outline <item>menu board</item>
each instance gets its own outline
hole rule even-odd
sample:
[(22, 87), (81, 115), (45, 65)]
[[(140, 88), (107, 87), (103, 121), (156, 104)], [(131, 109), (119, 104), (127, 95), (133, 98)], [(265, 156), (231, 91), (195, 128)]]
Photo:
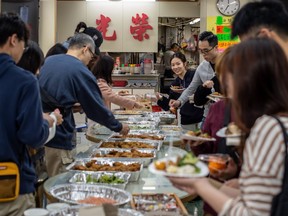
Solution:
[(234, 17), (220, 16), (208, 16), (207, 19), (207, 30), (212, 32), (217, 35), (218, 39), (218, 49), (221, 51), (225, 50), (228, 47), (232, 45), (240, 42), (239, 38), (237, 37), (232, 40), (231, 37), (231, 29), (232, 31), (231, 25), (233, 18)]

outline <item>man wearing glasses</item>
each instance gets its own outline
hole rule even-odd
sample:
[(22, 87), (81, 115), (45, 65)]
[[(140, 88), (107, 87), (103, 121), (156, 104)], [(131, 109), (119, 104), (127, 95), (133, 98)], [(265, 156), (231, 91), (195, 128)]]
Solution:
[(96, 79), (92, 72), (88, 70), (87, 66), (94, 57), (95, 45), (93, 40), (89, 35), (82, 33), (77, 33), (70, 40), (68, 50), (66, 54), (54, 55), (47, 58), (41, 69), (39, 80), (40, 85), (46, 92), (63, 106), (65, 107), (65, 114), (63, 114), (64, 121), (62, 125), (57, 127), (55, 137), (45, 145), (45, 152), (47, 172), (50, 177), (62, 172), (65, 171), (65, 166), (73, 161), (73, 154), (72, 150), (76, 147), (75, 137), (73, 137), (74, 133), (75, 123), (73, 115), (72, 108), (75, 103), (80, 103), (84, 112), (88, 118), (105, 126), (111, 130), (126, 135), (129, 131), (129, 127), (115, 119), (111, 111), (107, 109), (103, 102), (102, 96), (96, 81)]
[[(192, 81), (188, 87), (181, 95), (178, 99), (179, 100), (171, 100), (169, 106), (170, 104), (170, 107), (176, 108), (180, 107), (188, 101), (190, 95), (191, 97), (195, 92), (198, 86), (203, 84), (206, 81), (211, 79), (215, 74), (214, 68), (216, 59), (219, 53), (218, 50), (218, 39), (216, 35), (209, 31), (203, 31), (199, 36), (199, 42), (198, 49), (200, 53), (203, 56), (204, 60), (198, 67), (196, 70), (195, 74)], [(204, 116), (206, 116), (208, 112), (208, 108), (205, 107)]]

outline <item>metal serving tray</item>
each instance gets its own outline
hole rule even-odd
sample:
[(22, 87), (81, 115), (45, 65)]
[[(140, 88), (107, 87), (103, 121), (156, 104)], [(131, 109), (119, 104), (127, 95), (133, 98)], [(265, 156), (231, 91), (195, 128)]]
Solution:
[(168, 136), (177, 136), (182, 134), (182, 128), (180, 126), (172, 125), (163, 125), (159, 126), (159, 127), (161, 131), (161, 133), (166, 134)]
[[(59, 210), (53, 211), (50, 214), (50, 216), (79, 216), (79, 212), (80, 208), (86, 208), (81, 205), (74, 205), (67, 208)], [(117, 216), (143, 216), (143, 214), (135, 210), (131, 209), (120, 208), (119, 207)]]
[(160, 118), (158, 117), (149, 116), (145, 117), (135, 117), (133, 116), (132, 118), (132, 116), (128, 118), (128, 121), (137, 122), (145, 121), (148, 122), (156, 122), (158, 124), (160, 122)]
[(114, 115), (114, 117), (118, 120), (123, 121), (127, 121), (131, 118), (141, 118), (141, 115)]
[[(91, 174), (80, 172), (78, 172), (73, 175), (73, 177), (68, 181), (71, 183), (81, 183), (101, 185), (105, 186), (109, 186), (121, 189), (125, 189), (131, 175), (130, 173), (125, 173), (121, 172), (117, 173), (107, 173), (109, 172), (101, 173), (89, 173)], [(114, 176), (123, 181), (123, 183), (102, 183), (96, 182), (100, 179), (104, 177), (102, 176), (108, 176), (109, 178), (113, 178), (113, 176)]]
[(160, 130), (152, 129), (144, 129), (134, 130), (132, 129), (128, 132), (130, 133), (134, 133), (147, 134), (151, 134), (155, 135), (160, 133)]
[(120, 158), (114, 159), (104, 159), (106, 160), (97, 159), (96, 162), (93, 163), (101, 165), (106, 165), (106, 164), (111, 166), (116, 162), (120, 162), (126, 165), (129, 165), (135, 163), (140, 164), (140, 169), (137, 171), (121, 171), (117, 170), (113, 171), (97, 171), (89, 170), (89, 168), (85, 169), (87, 170), (83, 170), (75, 169), (74, 165), (86, 167), (86, 163), (89, 162), (93, 161), (93, 159), (89, 158), (83, 158), (85, 159), (80, 159), (75, 161), (66, 167), (66, 170), (73, 171), (88, 173), (88, 174), (95, 173), (118, 173), (122, 172), (123, 173), (127, 173), (131, 174), (130, 179), (129, 177), (129, 182), (132, 181), (137, 181), (139, 178), (141, 170), (142, 172), (143, 167), (143, 163), (142, 163), (139, 161), (128, 161), (124, 159)]
[[(112, 140), (106, 141), (102, 141), (99, 146), (99, 148), (122, 149), (129, 149), (133, 148), (138, 149), (153, 149), (160, 150), (162, 143), (163, 142), (148, 140), (137, 140), (126, 139), (128, 140), (120, 141), (116, 141)], [(140, 143), (147, 144), (153, 148), (143, 148)], [(104, 146), (108, 144), (110, 145), (105, 147)], [(122, 146), (125, 145), (127, 146)]]
[[(131, 150), (123, 149), (112, 149), (106, 148), (98, 149), (99, 148), (92, 150), (92, 152), (91, 157), (94, 158), (103, 160), (106, 159), (122, 159), (126, 161), (140, 161), (145, 167), (149, 165), (156, 156), (156, 150), (150, 149), (136, 149), (141, 153), (151, 153), (154, 155), (151, 157), (102, 157), (112, 151), (125, 152), (131, 152)], [(96, 157), (95, 154), (98, 154), (96, 153), (100, 154), (100, 157)]]
[[(110, 137), (108, 137), (108, 140), (122, 140), (122, 141), (126, 139), (133, 139), (144, 140), (161, 141), (165, 140), (166, 135), (160, 134), (162, 135), (158, 134), (140, 133), (137, 133), (135, 132), (133, 133), (127, 133), (129, 134), (125, 136), (118, 133), (112, 133)], [(153, 137), (157, 138), (158, 139), (153, 139)]]
[[(95, 197), (112, 199), (112, 200), (116, 201), (116, 203), (112, 205), (120, 206), (125, 204), (130, 201), (131, 197), (130, 193), (120, 189), (116, 188), (97, 185), (87, 184), (61, 184), (55, 186), (50, 189), (50, 192), (53, 197), (62, 201), (63, 202), (73, 204), (80, 204), (79, 201), (85, 199), (89, 197)], [(82, 204), (84, 205), (88, 205), (90, 206), (94, 204)]]

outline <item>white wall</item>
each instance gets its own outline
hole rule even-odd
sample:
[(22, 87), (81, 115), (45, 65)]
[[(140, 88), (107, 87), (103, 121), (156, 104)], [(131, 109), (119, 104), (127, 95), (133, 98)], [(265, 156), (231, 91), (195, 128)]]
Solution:
[[(39, 27), (40, 37), (39, 42), (45, 53), (48, 49), (47, 48), (52, 46), (55, 42), (62, 42), (69, 36), (73, 35), (76, 25), (81, 21), (87, 21), (87, 9), (86, 5), (88, 2), (67, 1), (63, 2), (54, 0), (40, 0), (40, 29)], [(206, 30), (206, 16), (216, 16), (220, 15), (216, 7), (216, 0), (201, 0), (199, 6), (199, 3), (187, 2), (155, 2), (155, 4), (158, 4), (159, 12), (158, 10), (159, 17), (201, 17), (200, 28), (200, 32)], [(250, 0), (240, 0), (241, 6), (242, 6)], [(58, 16), (54, 16), (56, 12)]]
[(55, 44), (56, 38), (56, 11), (57, 9), (56, 4), (56, 0), (40, 0), (39, 17), (40, 17), (39, 22), (39, 44), (45, 55), (49, 48), (51, 47)]
[[(200, 5), (200, 16), (201, 20), (200, 27), (200, 32), (205, 31), (207, 28), (207, 16), (218, 16), (222, 15), (218, 10), (216, 7), (217, 0), (201, 0)], [(250, 0), (240, 0), (240, 7), (241, 7), (247, 3), (252, 1)]]
[[(91, 2), (59, 1), (57, 4), (57, 42), (61, 42), (65, 41), (67, 37), (73, 35), (76, 26), (80, 21), (84, 21), (89, 26), (95, 26), (95, 14), (103, 13), (111, 18), (112, 21), (117, 20), (117, 24), (111, 22), (108, 26), (115, 29), (117, 33), (117, 38), (118, 44), (113, 41), (109, 41), (105, 40), (101, 46), (101, 51), (128, 52), (136, 51), (135, 46), (138, 52), (157, 52), (158, 34), (158, 17), (197, 17), (200, 15), (199, 4), (191, 2), (186, 3), (182, 2), (175, 3), (175, 2), (170, 3), (166, 2), (149, 2), (145, 3), (137, 2)], [(153, 27), (153, 31), (149, 32), (150, 39), (141, 42), (134, 40), (129, 32), (129, 26), (123, 24), (131, 22), (131, 17), (136, 13), (141, 13), (139, 12), (149, 14), (149, 24)]]

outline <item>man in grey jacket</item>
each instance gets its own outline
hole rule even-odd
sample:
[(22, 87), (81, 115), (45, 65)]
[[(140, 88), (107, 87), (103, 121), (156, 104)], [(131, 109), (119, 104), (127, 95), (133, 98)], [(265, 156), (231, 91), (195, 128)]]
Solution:
[[(180, 107), (184, 104), (189, 100), (189, 96), (192, 96), (195, 92), (198, 86), (203, 84), (206, 81), (211, 79), (215, 74), (215, 69), (214, 71), (215, 63), (216, 59), (219, 53), (218, 48), (218, 39), (216, 35), (209, 31), (203, 31), (199, 36), (199, 49), (198, 47), (199, 52), (203, 55), (204, 60), (198, 67), (196, 71), (192, 81), (188, 87), (181, 95), (178, 99), (179, 100), (171, 100), (169, 104), (171, 108), (172, 107), (176, 108)], [(204, 118), (207, 114), (209, 109), (205, 109), (204, 114)]]

